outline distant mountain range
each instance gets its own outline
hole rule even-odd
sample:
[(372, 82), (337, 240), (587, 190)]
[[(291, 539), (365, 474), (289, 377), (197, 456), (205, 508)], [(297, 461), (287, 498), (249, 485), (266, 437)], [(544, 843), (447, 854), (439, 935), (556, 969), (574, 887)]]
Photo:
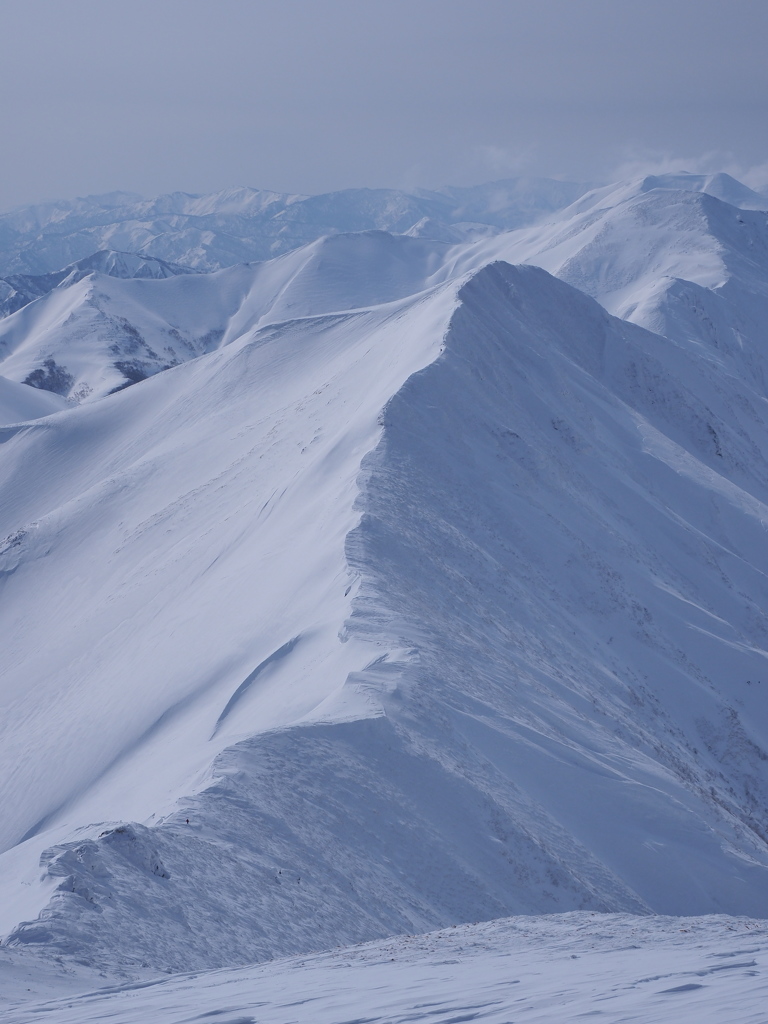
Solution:
[(545, 179), (511, 179), (473, 188), (455, 188), (411, 193), (384, 189), (353, 189), (316, 196), (288, 195), (249, 188), (233, 188), (203, 196), (175, 193), (149, 200), (125, 192), (27, 207), (0, 216), (0, 276), (45, 276), (102, 250), (134, 253), (199, 270), (215, 270), (238, 263), (268, 260), (331, 233), (378, 230), (434, 237), (454, 242), (491, 231), (514, 229), (547, 213), (565, 207), (590, 189), (589, 185)]

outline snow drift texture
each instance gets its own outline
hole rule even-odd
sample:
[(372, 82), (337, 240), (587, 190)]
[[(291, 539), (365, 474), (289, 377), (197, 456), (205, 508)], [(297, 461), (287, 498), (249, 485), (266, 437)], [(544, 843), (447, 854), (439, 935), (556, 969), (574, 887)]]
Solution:
[[(768, 996), (764, 968), (767, 950), (765, 922), (738, 918), (664, 918), (573, 913), (463, 925), (427, 935), (399, 936), (357, 946), (255, 965), (169, 977), (149, 984), (122, 984), (73, 996), (82, 974), (56, 978), (29, 969), (16, 977), (6, 970), (16, 951), (0, 950), (0, 1000), (13, 1004), (3, 1015), (4, 1024), (83, 1024), (108, 1020), (113, 1024), (187, 1024), (218, 1019), (233, 1024), (286, 1024), (337, 1024), (341, 1021), (376, 1021), (385, 1024), (429, 1024), (472, 1020), (492, 1024), (529, 1019), (541, 1024), (560, 1024), (600, 1015), (613, 1020), (691, 1024), (752, 1024), (763, 1019)], [(50, 999), (53, 980), (59, 984), (58, 998)]]
[(509, 914), (581, 910), (768, 915), (767, 573), (766, 218), (730, 180), (689, 177), (627, 183), (593, 192), (543, 223), (461, 244), (376, 231), (321, 239), (268, 263), (149, 279), (75, 274), (0, 322), (0, 368), (9, 380), (0, 450), (3, 679), (1, 739), (3, 926), (9, 945), (76, 957), (108, 970), (203, 968)]

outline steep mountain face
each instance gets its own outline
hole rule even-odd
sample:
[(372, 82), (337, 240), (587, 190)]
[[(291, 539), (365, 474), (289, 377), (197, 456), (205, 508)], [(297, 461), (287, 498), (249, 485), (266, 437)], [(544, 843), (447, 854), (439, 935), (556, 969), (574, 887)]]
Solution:
[(202, 196), (177, 193), (147, 200), (125, 192), (23, 208), (0, 217), (0, 275), (45, 275), (102, 249), (124, 250), (202, 270), (214, 270), (244, 262), (267, 260), (331, 233), (376, 230), (416, 234), (440, 240), (461, 241), (478, 234), (515, 228), (570, 204), (592, 186), (546, 179), (512, 179), (474, 188), (447, 188), (441, 191), (420, 190), (415, 193), (382, 189), (353, 189), (317, 196), (283, 195), (264, 190), (237, 188)]
[[(108, 972), (199, 969), (507, 914), (580, 910), (768, 915), (768, 706), (766, 702), (768, 449), (765, 379), (765, 214), (738, 210), (703, 190), (630, 183), (583, 198), (553, 221), (466, 245), (377, 232), (334, 236), (266, 263), (161, 280), (124, 280), (96, 274), (54, 289), (2, 322), (3, 372), (22, 381), (51, 361), (74, 379), (56, 414), (0, 430), (0, 619), (5, 665), (0, 722), (0, 925), (11, 947), (77, 958)], [(148, 378), (121, 390), (115, 367), (138, 333)], [(502, 256), (549, 266), (511, 266)]]

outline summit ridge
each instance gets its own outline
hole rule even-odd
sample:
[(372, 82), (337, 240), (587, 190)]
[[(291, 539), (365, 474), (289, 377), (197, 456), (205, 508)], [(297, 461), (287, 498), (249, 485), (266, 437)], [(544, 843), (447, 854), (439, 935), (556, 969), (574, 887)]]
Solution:
[[(109, 978), (142, 979), (158, 971), (197, 971), (509, 915), (570, 913), (768, 915), (768, 619), (768, 390), (768, 224), (746, 189), (727, 177), (674, 176), (620, 183), (574, 196), (542, 185), (536, 222), (438, 239), (409, 229), (428, 215), (394, 196), (366, 196), (390, 227), (338, 228), (275, 257), (206, 272), (176, 256), (100, 251), (52, 274), (56, 281), (0, 322), (0, 629), (5, 638), (0, 729), (0, 905), (5, 948), (23, 961), (86, 963)], [(143, 210), (167, 220), (297, 210), (306, 200), (235, 190), (211, 198), (174, 195)], [(528, 192), (504, 183), (468, 194), (440, 193), (470, 224), (495, 187), (506, 218)], [(16, 230), (44, 232), (60, 214), (52, 207), (16, 213)], [(142, 205), (132, 196), (97, 200), (113, 220)], [(82, 199), (61, 215), (72, 220), (99, 204)]]

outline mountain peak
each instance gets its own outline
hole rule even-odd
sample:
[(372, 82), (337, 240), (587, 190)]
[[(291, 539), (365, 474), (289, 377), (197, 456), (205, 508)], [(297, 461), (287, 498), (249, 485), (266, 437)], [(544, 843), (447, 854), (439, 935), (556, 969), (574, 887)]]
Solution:
[(4, 665), (0, 730), (0, 909), (7, 943), (33, 961), (53, 954), (99, 967), (109, 979), (153, 970), (194, 971), (497, 916), (586, 910), (639, 914), (768, 913), (768, 843), (761, 809), (768, 803), (768, 719), (764, 695), (768, 496), (768, 239), (764, 213), (740, 209), (709, 193), (732, 183), (684, 176), (618, 183), (516, 229), (460, 241), (426, 238), (440, 223), (462, 232), (473, 222), (440, 220), (447, 210), (511, 217), (507, 187), (441, 197), (372, 190), (288, 200), (240, 188), (211, 197), (167, 196), (164, 243), (190, 254), (239, 223), (283, 249), (272, 258), (194, 274), (149, 251), (147, 207), (110, 228), (110, 245), (69, 264), (47, 291), (0, 322), (0, 402), (27, 404), (0, 431), (0, 622)]

